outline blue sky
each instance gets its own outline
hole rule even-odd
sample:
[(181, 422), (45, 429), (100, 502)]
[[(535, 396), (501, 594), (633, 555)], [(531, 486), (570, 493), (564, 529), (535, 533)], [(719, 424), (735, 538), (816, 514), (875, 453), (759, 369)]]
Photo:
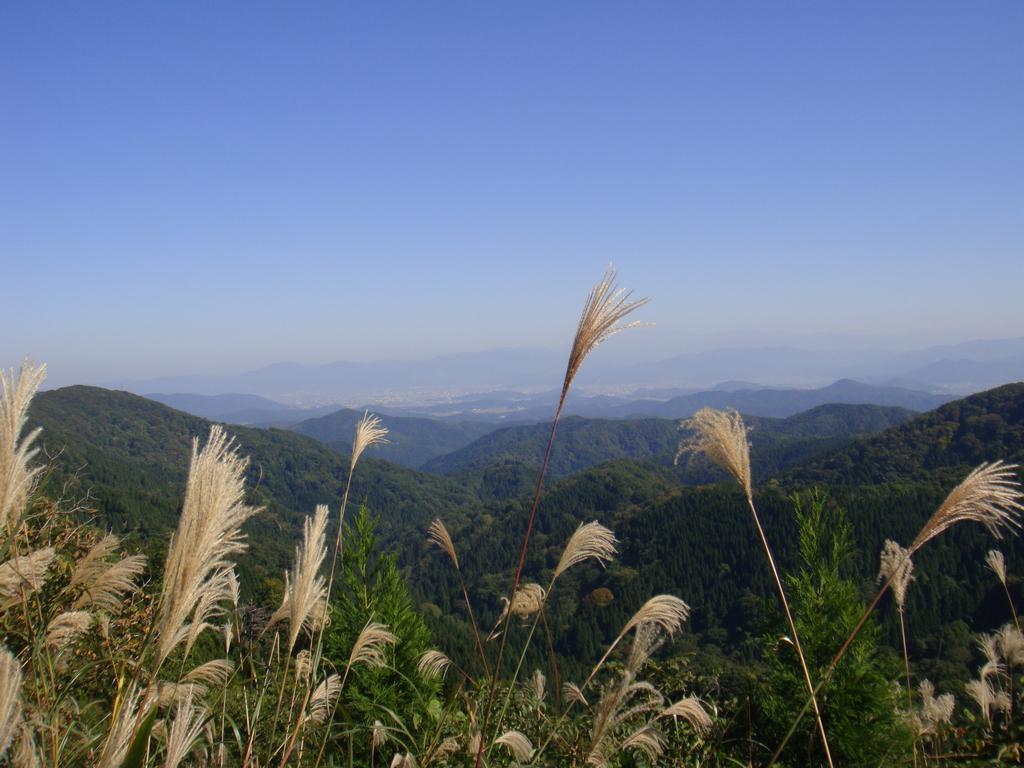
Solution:
[(503, 346), (564, 346), (588, 287), (613, 260), (625, 283), (654, 298), (645, 316), (659, 325), (626, 354), (657, 356), (711, 344), (789, 340), (813, 333), (900, 345), (1024, 334), (1024, 3), (1016, 2), (665, 3), (7, 3), (0, 10), (0, 249), (6, 281), (0, 362), (10, 366), (26, 353), (50, 363), (55, 381), (236, 370), (284, 359), (302, 362), (416, 356)]

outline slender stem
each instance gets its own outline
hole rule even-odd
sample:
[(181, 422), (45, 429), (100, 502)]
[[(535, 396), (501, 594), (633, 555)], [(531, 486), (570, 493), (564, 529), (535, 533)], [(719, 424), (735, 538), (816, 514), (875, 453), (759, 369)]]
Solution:
[[(509, 597), (509, 607), (511, 605), (519, 585), (531, 535), (539, 504), (545, 475), (549, 465), (558, 423), (565, 401), (568, 390), (564, 387), (553, 419), (544, 459), (539, 473), (529, 518), (522, 546), (518, 565)], [(494, 701), (494, 696), (508, 635), (507, 629), (502, 635), (496, 662), (491, 675), (488, 696), (481, 725), (481, 738), (475, 761), (476, 768), (480, 768), (485, 744), (488, 723)]]
[(759, 518), (752, 496), (748, 492), (747, 500), (759, 535), (765, 551), (784, 610), (793, 641), (800, 663), (805, 682), (811, 698), (828, 765), (832, 767), (833, 763), (828, 740), (819, 708), (815, 690), (806, 662), (797, 630), (773, 555)]
[(465, 581), (457, 561), (455, 567), (456, 572), (464, 598), (470, 620), (475, 642), (483, 667), (485, 677), (490, 677), (490, 671), (475, 615), (471, 605)]
[[(908, 711), (909, 716), (913, 711), (913, 704), (911, 678), (909, 664), (909, 659), (904, 617), (904, 611), (900, 607), (898, 612), (904, 661), (907, 691)], [(917, 738), (915, 737), (912, 745), (914, 766), (917, 768), (918, 763), (917, 750)]]
[(541, 618), (544, 625), (548, 647), (553, 677), (553, 697), (557, 706), (561, 707), (561, 702), (560, 698), (561, 690), (560, 674), (557, 660), (557, 656), (553, 644), (553, 638), (549, 623), (546, 617), (546, 606), (542, 605), (541, 610)]
[(1021, 627), (1016, 609), (1007, 585), (1006, 581), (1002, 580), (1001, 581), (1004, 588), (1014, 621), (1016, 627), (1018, 631), (1021, 631)]

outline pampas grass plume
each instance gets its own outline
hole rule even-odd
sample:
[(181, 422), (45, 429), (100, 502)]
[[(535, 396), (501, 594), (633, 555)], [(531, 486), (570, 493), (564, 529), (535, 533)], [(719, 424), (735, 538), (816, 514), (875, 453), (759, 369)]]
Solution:
[(617, 540), (611, 530), (595, 521), (580, 525), (571, 537), (565, 549), (555, 570), (553, 580), (557, 578), (570, 568), (589, 559), (594, 559), (603, 565), (611, 560), (615, 556)]
[(325, 615), (326, 593), (326, 579), (319, 573), (327, 554), (326, 533), (328, 510), (327, 505), (318, 505), (314, 516), (305, 520), (303, 545), (296, 547), (294, 569), (286, 573), (284, 595), (281, 605), (270, 618), (270, 625), (287, 618), (289, 625), (288, 653), (292, 651), (302, 629), (315, 631), (321, 624)]
[(494, 743), (500, 745), (507, 747), (515, 760), (519, 763), (527, 763), (532, 758), (534, 751), (533, 745), (528, 737), (520, 731), (514, 730), (510, 730), (495, 739)]
[(386, 438), (389, 430), (382, 425), (380, 418), (365, 411), (363, 416), (357, 424), (352, 449), (351, 468), (354, 469), (364, 451), (371, 446), (387, 444), (389, 442)]
[(680, 427), (694, 431), (692, 438), (681, 442), (677, 451), (676, 462), (685, 452), (695, 452), (702, 453), (729, 473), (741, 486), (748, 497), (752, 495), (752, 486), (748, 435), (748, 431), (739, 413), (733, 410), (721, 411), (710, 408), (702, 408), (689, 419), (682, 422)]
[(22, 674), (21, 667), (18, 661), (8, 650), (0, 648), (0, 758), (4, 754), (11, 742), (21, 721), (22, 715), (22, 701), (21, 696)]
[(31, 447), (42, 429), (38, 428), (21, 437), (27, 422), (29, 406), (35, 394), (46, 377), (46, 365), (36, 366), (26, 360), (16, 378), (13, 369), (9, 371), (0, 370), (0, 535), (18, 526), (24, 507), (41, 467), (30, 468), (29, 464), (39, 450)]
[(386, 659), (384, 654), (386, 647), (392, 645), (397, 641), (397, 637), (389, 631), (387, 626), (370, 620), (360, 633), (353, 646), (348, 663), (348, 668), (361, 664), (378, 667), (386, 666)]
[(459, 568), (458, 557), (453, 542), (449, 533), (443, 522), (438, 518), (431, 522), (428, 528), (428, 541), (443, 550), (449, 557), (452, 561), (455, 567)]
[(890, 580), (890, 587), (893, 593), (898, 609), (901, 613), (904, 611), (906, 592), (910, 582), (914, 580), (912, 573), (913, 569), (913, 563), (910, 557), (910, 551), (900, 546), (897, 542), (886, 539), (880, 557), (880, 568), (878, 576), (878, 581)]
[(1001, 583), (1005, 586), (1007, 582), (1007, 575), (1004, 556), (1000, 550), (996, 549), (988, 550), (985, 560), (987, 565), (997, 577)]

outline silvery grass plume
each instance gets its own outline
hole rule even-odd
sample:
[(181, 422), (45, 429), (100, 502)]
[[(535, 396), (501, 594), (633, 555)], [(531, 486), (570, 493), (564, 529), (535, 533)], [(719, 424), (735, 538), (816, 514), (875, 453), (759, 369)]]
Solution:
[(659, 629), (672, 637), (689, 615), (689, 606), (679, 598), (669, 595), (659, 595), (651, 598), (630, 618), (593, 669), (582, 687), (585, 688), (593, 679), (614, 650), (628, 633), (633, 629), (643, 627), (642, 632), (638, 630), (638, 635), (642, 635), (641, 644), (646, 648), (653, 647), (653, 629)]
[(386, 744), (388, 737), (387, 729), (380, 720), (375, 720), (372, 727), (371, 740), (371, 744), (374, 749), (378, 749)]
[(352, 447), (351, 468), (354, 469), (364, 451), (368, 448), (375, 445), (383, 445), (389, 442), (386, 438), (389, 430), (382, 425), (380, 418), (365, 411), (363, 416), (357, 424)]
[(90, 612), (84, 611), (68, 611), (60, 614), (49, 622), (46, 632), (46, 643), (55, 651), (62, 650), (72, 643), (89, 629), (93, 622), (94, 618)]
[(888, 580), (899, 612), (904, 612), (906, 593), (909, 583), (915, 579), (912, 574), (913, 566), (909, 550), (905, 549), (894, 541), (886, 539), (880, 557), (880, 568), (877, 581)]
[(621, 728), (633, 717), (659, 711), (663, 706), (664, 700), (660, 693), (649, 683), (636, 681), (634, 672), (627, 669), (619, 683), (613, 686), (603, 695), (598, 703), (594, 718), (586, 762), (599, 768), (606, 768), (616, 754), (628, 748), (627, 743), (636, 732), (620, 737)]
[(438, 547), (448, 555), (456, 569), (459, 569), (458, 557), (451, 537), (443, 522), (438, 517), (432, 521), (428, 527), (428, 542)]
[(694, 432), (691, 437), (680, 442), (675, 459), (677, 464), (681, 456), (688, 452), (701, 453), (730, 474), (741, 486), (748, 497), (752, 496), (752, 488), (748, 433), (740, 414), (733, 410), (721, 411), (710, 408), (702, 408), (690, 418), (681, 422), (680, 427)]
[(987, 565), (997, 577), (1000, 582), (1005, 586), (1007, 582), (1007, 575), (1004, 556), (1000, 550), (996, 549), (988, 550), (985, 561)]
[(178, 529), (172, 538), (167, 555), (164, 584), (157, 620), (157, 665), (161, 664), (180, 643), (186, 642), (186, 652), (214, 617), (223, 613), (222, 603), (231, 599), (234, 566), (229, 558), (246, 550), (240, 526), (259, 510), (245, 505), (243, 475), (248, 461), (239, 456), (231, 441), (219, 425), (213, 425), (206, 445), (200, 452), (198, 440), (193, 440), (193, 451), (185, 498)]
[(981, 711), (986, 724), (990, 726), (994, 710), (1000, 708), (1000, 695), (985, 678), (972, 680), (965, 684), (965, 691), (975, 702)]
[(594, 559), (603, 565), (613, 559), (616, 553), (616, 538), (611, 530), (594, 521), (579, 526), (570, 539), (554, 572), (552, 582), (570, 568), (589, 559)]
[(133, 591), (137, 588), (136, 580), (145, 569), (146, 559), (144, 555), (132, 555), (111, 562), (106, 559), (116, 553), (120, 544), (120, 539), (116, 535), (108, 534), (96, 544), (78, 561), (68, 587), (81, 589), (82, 593), (74, 603), (76, 610), (93, 607), (113, 611), (119, 608), (124, 595)]
[(655, 727), (649, 725), (645, 725), (640, 727), (625, 739), (620, 746), (620, 751), (635, 750), (641, 753), (654, 765), (665, 751), (665, 738)]
[(1008, 667), (1017, 667), (1024, 663), (1024, 635), (1014, 624), (1006, 624), (995, 634), (1000, 654), (1005, 661)]
[(2, 758), (11, 742), (21, 722), (22, 716), (22, 701), (21, 697), (22, 675), (21, 667), (18, 661), (8, 650), (0, 648), (0, 758)]
[(520, 731), (515, 730), (511, 730), (506, 732), (494, 740), (494, 744), (505, 746), (510, 752), (517, 763), (525, 763), (529, 762), (533, 755), (534, 751), (533, 745), (528, 737)]
[(591, 291), (584, 305), (570, 353), (562, 390), (563, 402), (586, 357), (599, 345), (608, 338), (622, 331), (643, 325), (639, 322), (621, 323), (624, 318), (650, 301), (647, 297), (631, 301), (632, 291), (616, 287), (617, 276), (614, 269), (609, 267), (601, 280)]
[(712, 718), (698, 698), (694, 697), (687, 697), (676, 702), (661, 712), (662, 717), (682, 718), (694, 728), (698, 735), (705, 735), (711, 728), (713, 724)]
[(562, 687), (562, 698), (568, 704), (579, 704), (585, 707), (589, 707), (589, 703), (579, 686), (570, 682), (565, 682)]
[(206, 710), (194, 702), (191, 694), (177, 702), (174, 719), (168, 731), (164, 768), (177, 768), (191, 752), (196, 742), (202, 733), (206, 716)]
[(943, 503), (921, 529), (910, 548), (912, 554), (929, 541), (960, 522), (971, 521), (980, 523), (986, 527), (992, 536), (998, 539), (1007, 531), (1016, 533), (1020, 527), (1020, 516), (1023, 511), (1021, 487), (1015, 476), (1019, 466), (997, 461), (991, 463), (985, 463), (976, 468), (957, 486), (952, 490)]
[(39, 450), (31, 447), (42, 428), (38, 428), (21, 437), (27, 422), (29, 406), (35, 394), (45, 378), (46, 365), (36, 366), (26, 360), (21, 367), (16, 378), (13, 369), (8, 371), (0, 370), (0, 536), (16, 528), (41, 467), (30, 468), (29, 464)]
[(146, 691), (144, 696), (137, 684), (132, 682), (119, 692), (111, 717), (110, 727), (97, 763), (97, 768), (120, 768), (131, 745), (137, 727), (148, 715), (157, 702), (156, 697), (151, 691)]
[(417, 663), (417, 670), (420, 676), (426, 679), (430, 679), (444, 676), (447, 670), (452, 664), (451, 659), (440, 651), (431, 649), (424, 652), (420, 657)]
[(390, 768), (417, 768), (416, 758), (411, 753), (406, 752), (407, 753), (396, 753), (393, 757), (390, 764)]
[(327, 555), (326, 534), (328, 510), (327, 505), (318, 505), (314, 517), (305, 519), (303, 544), (296, 548), (294, 570), (285, 573), (285, 586), (282, 604), (270, 618), (269, 624), (273, 625), (287, 618), (289, 625), (288, 651), (290, 654), (303, 628), (311, 632), (319, 628), (325, 615), (326, 591), (326, 579), (319, 573)]
[(529, 683), (529, 688), (536, 703), (539, 704), (546, 698), (546, 678), (540, 669), (535, 669)]
[(183, 678), (184, 683), (221, 687), (226, 684), (234, 669), (234, 663), (228, 659), (213, 659), (198, 666), (189, 671)]
[(503, 604), (503, 608), (488, 639), (492, 640), (499, 636), (501, 627), (508, 619), (510, 615), (524, 619), (542, 610), (546, 596), (546, 590), (538, 584), (531, 582), (522, 584), (516, 591), (510, 605), (506, 597), (499, 598)]
[(936, 734), (940, 726), (950, 723), (955, 707), (955, 699), (952, 694), (947, 693), (936, 697), (934, 685), (927, 679), (921, 682), (919, 686), (922, 701), (919, 718), (920, 724), (920, 735), (927, 735)]
[(360, 664), (378, 667), (386, 666), (385, 651), (387, 647), (395, 644), (397, 637), (389, 631), (387, 626), (370, 620), (363, 628), (353, 645), (346, 668), (346, 676), (349, 669)]
[(318, 685), (309, 699), (308, 712), (304, 722), (308, 723), (321, 724), (325, 723), (332, 712), (335, 703), (340, 693), (342, 685), (341, 678), (336, 674), (331, 674)]
[(12, 558), (0, 565), (0, 611), (6, 610), (40, 588), (46, 580), (48, 569), (56, 554), (53, 547), (46, 547), (34, 551), (29, 554)]

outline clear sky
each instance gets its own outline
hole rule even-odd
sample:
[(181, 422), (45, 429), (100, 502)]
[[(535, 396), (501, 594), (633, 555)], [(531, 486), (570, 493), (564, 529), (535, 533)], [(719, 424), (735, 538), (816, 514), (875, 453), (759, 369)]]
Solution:
[(613, 260), (626, 284), (655, 299), (645, 316), (659, 324), (644, 353), (666, 355), (715, 339), (773, 339), (820, 333), (892, 337), (906, 343), (1024, 335), (1024, 6), (1023, 2), (514, 2), (260, 3), (4, 3), (0, 8), (0, 257), (3, 277), (0, 364), (12, 365), (25, 353), (49, 362), (56, 381), (237, 370), (273, 362), (416, 356), (503, 346), (565, 346), (587, 288)]

